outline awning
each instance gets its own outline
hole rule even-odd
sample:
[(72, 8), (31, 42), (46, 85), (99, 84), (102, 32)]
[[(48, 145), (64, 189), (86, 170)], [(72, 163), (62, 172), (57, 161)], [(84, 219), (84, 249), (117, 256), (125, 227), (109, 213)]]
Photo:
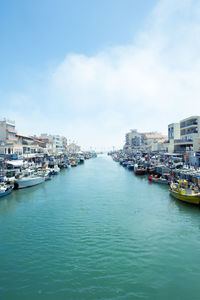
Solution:
[(14, 167), (22, 167), (23, 165), (23, 160), (16, 160), (12, 161), (6, 161), (6, 164), (12, 165)]

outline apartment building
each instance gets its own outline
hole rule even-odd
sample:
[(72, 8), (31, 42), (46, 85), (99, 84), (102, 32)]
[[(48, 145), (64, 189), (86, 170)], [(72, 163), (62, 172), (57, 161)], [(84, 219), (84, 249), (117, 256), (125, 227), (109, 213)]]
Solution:
[(180, 121), (180, 138), (176, 139), (174, 139), (174, 151), (176, 152), (185, 153), (189, 151), (198, 152), (200, 151), (200, 116), (192, 116), (187, 118)]
[(172, 153), (173, 153), (175, 149), (174, 146), (174, 140), (180, 140), (180, 123), (173, 123), (168, 125), (168, 142), (166, 144), (167, 152)]
[(0, 141), (4, 143), (15, 143), (17, 142), (16, 133), (15, 123), (16, 122), (5, 119), (0, 121)]
[(51, 135), (44, 133), (39, 137), (40, 140), (44, 139), (42, 140), (46, 139), (47, 142), (48, 140), (47, 146), (49, 150), (50, 153), (59, 153), (64, 152), (67, 148), (67, 138), (63, 136), (57, 135)]

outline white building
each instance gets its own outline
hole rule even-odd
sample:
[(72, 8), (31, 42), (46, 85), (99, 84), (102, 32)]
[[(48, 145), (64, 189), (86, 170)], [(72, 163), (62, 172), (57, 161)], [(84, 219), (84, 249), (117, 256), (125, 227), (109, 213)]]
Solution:
[(5, 119), (1, 121), (0, 122), (0, 141), (4, 143), (16, 143), (17, 141), (16, 134), (15, 123), (16, 122)]
[(192, 151), (196, 152), (200, 151), (200, 116), (191, 116), (191, 117), (184, 119), (180, 121), (180, 138), (178, 139), (174, 139), (174, 151), (176, 152), (180, 152), (184, 153), (188, 151)]
[(180, 123), (171, 123), (173, 124), (169, 124), (168, 127), (168, 140), (180, 139)]
[(0, 154), (3, 155), (14, 155), (12, 154), (21, 155), (23, 154), (23, 147), (24, 146), (13, 143), (7, 143), (3, 145), (0, 145)]
[(6, 143), (2, 142), (2, 143), (0, 146), (0, 154), (3, 155), (16, 155), (20, 156), (22, 155), (27, 157), (31, 155), (34, 156), (39, 153), (44, 153), (44, 149), (39, 143), (36, 139), (31, 137), (19, 134), (16, 133), (16, 142), (12, 142)]
[(180, 123), (173, 123), (168, 125), (168, 143), (166, 144), (167, 150), (167, 152), (172, 153), (173, 153), (175, 149), (175, 145), (174, 142), (175, 140), (179, 140), (180, 138)]
[(44, 139), (48, 140), (47, 146), (50, 153), (62, 153), (66, 151), (67, 147), (67, 138), (63, 136), (57, 135), (49, 135), (45, 133), (44, 133), (38, 138), (40, 139)]
[(76, 153), (80, 151), (81, 149), (81, 147), (74, 143), (70, 143), (67, 147), (67, 151), (70, 153)]
[(130, 132), (126, 133), (125, 138), (125, 143), (124, 148), (127, 149), (132, 149), (134, 147), (140, 147), (142, 143), (143, 139), (143, 135), (141, 133), (137, 132), (137, 130), (135, 129), (131, 129)]

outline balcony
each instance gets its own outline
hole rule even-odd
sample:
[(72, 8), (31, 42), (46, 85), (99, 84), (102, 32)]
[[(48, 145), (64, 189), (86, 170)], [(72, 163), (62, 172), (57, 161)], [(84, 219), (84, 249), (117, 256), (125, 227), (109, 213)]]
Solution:
[(186, 149), (178, 149), (174, 150), (174, 153), (183, 154), (186, 152)]
[(179, 140), (174, 140), (174, 144), (185, 145), (189, 145), (193, 144), (193, 139), (181, 139)]
[(198, 125), (198, 121), (196, 119), (195, 121), (189, 122), (185, 124), (180, 125), (180, 128), (186, 128), (184, 127), (194, 126)]
[(182, 132), (181, 131), (181, 135), (194, 134), (198, 133), (198, 129), (196, 128), (193, 130), (189, 130)]
[(17, 142), (18, 140), (19, 139), (13, 138), (6, 138), (6, 142)]
[(17, 132), (15, 130), (7, 129), (6, 128), (6, 132), (16, 134)]

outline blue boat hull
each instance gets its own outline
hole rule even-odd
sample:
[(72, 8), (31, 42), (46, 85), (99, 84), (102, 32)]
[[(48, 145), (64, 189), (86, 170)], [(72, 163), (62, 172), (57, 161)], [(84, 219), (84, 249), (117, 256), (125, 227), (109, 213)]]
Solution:
[(3, 197), (10, 194), (12, 192), (13, 188), (10, 188), (10, 189), (3, 193), (0, 193), (0, 197)]

